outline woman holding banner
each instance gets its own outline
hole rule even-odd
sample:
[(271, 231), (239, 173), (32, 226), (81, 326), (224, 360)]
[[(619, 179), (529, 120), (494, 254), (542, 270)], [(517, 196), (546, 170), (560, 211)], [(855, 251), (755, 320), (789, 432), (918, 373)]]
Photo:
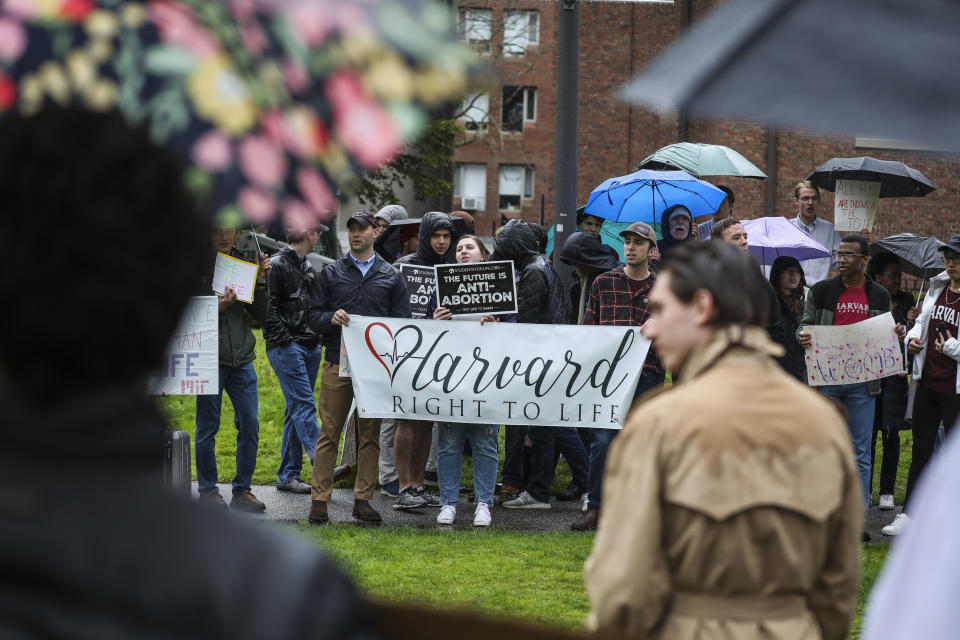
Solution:
[[(484, 527), (491, 525), (490, 505), (492, 504), (498, 468), (497, 450), (499, 425), (440, 422), (438, 434), (438, 478), (441, 506), (436, 523), (443, 525), (453, 525), (458, 504), (464, 443), (469, 437), (473, 458), (473, 473), (476, 498), (473, 526)], [(478, 236), (465, 234), (458, 241), (455, 255), (458, 263), (482, 262), (489, 259), (490, 253)], [(451, 311), (444, 307), (438, 307), (431, 312), (435, 320), (449, 320), (453, 318)], [(466, 320), (478, 320), (475, 315), (457, 317)], [(497, 320), (491, 316), (483, 316), (480, 322)]]

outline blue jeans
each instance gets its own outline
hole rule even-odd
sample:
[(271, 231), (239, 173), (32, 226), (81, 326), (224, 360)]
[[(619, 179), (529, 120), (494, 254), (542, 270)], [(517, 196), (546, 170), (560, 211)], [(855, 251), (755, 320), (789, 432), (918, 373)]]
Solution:
[(498, 466), (498, 441), (499, 425), (452, 423), (440, 422), (438, 426), (438, 447), (437, 470), (441, 504), (454, 506), (458, 505), (464, 443), (469, 438), (472, 450), (474, 486), (476, 501), (492, 506)]
[[(588, 491), (588, 506), (600, 509), (602, 496), (602, 482), (608, 450), (612, 441), (620, 431), (615, 429), (590, 429), (592, 437), (589, 448), (589, 479), (587, 487)], [(647, 372), (642, 372), (634, 395), (634, 399), (646, 392), (664, 383), (664, 374), (655, 374)]]
[(872, 473), (871, 452), (875, 406), (875, 398), (868, 393), (868, 382), (854, 384), (819, 386), (821, 393), (839, 402), (849, 414), (848, 425), (858, 466), (864, 500), (864, 508), (869, 507), (871, 490), (870, 483)]
[(234, 423), (237, 430), (236, 459), (236, 473), (232, 483), (234, 489), (250, 489), (251, 482), (256, 462), (259, 430), (257, 376), (252, 362), (238, 367), (219, 367), (219, 389), (216, 395), (197, 395), (196, 410), (195, 458), (199, 490), (203, 491), (216, 488), (218, 477), (215, 449), (215, 437), (219, 429), (223, 393), (225, 389), (234, 407)]
[(281, 440), (281, 460), (277, 475), (279, 482), (286, 482), (298, 477), (302, 469), (302, 457), (305, 449), (312, 464), (317, 439), (320, 429), (314, 397), (314, 389), (323, 353), (320, 347), (309, 348), (295, 343), (267, 350), (267, 357), (277, 376), (285, 401), (285, 408)]
[(586, 487), (588, 482), (588, 461), (586, 451), (576, 429), (569, 427), (539, 426), (529, 426), (528, 436), (533, 445), (530, 457), (530, 474), (527, 490), (532, 497), (541, 502), (550, 502), (550, 489), (555, 473), (555, 463), (554, 452), (555, 448), (564, 455), (572, 474), (572, 481), (580, 487)]

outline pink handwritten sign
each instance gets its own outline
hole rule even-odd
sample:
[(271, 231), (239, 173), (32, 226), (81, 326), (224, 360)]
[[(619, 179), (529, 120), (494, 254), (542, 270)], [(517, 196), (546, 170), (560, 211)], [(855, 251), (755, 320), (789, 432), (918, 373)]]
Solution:
[(810, 386), (853, 384), (865, 382), (903, 373), (904, 367), (900, 343), (895, 331), (895, 324), (891, 314), (887, 313), (852, 325), (836, 326), (808, 326), (803, 329), (811, 335), (812, 347), (806, 350), (807, 381)]

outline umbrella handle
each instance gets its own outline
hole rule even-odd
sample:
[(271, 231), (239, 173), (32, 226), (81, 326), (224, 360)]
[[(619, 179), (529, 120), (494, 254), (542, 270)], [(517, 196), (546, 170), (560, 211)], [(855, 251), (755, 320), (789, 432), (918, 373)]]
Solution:
[(926, 281), (927, 280), (923, 279), (921, 281), (921, 288), (917, 298), (915, 305), (916, 308), (919, 308), (921, 299), (923, 294), (923, 287)]

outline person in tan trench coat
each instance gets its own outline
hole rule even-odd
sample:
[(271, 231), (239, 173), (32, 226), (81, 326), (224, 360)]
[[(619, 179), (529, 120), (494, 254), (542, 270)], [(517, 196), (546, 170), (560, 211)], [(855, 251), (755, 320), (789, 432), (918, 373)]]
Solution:
[(763, 331), (767, 306), (761, 275), (749, 255), (718, 242), (676, 248), (663, 262), (649, 302), (652, 315), (643, 330), (674, 377), (674, 386), (641, 397), (612, 448), (607, 462), (603, 500), (606, 507), (584, 575), (591, 604), (587, 627), (631, 638), (773, 640), (842, 640), (846, 636), (858, 593), (863, 504), (852, 448), (842, 415), (829, 400), (787, 375), (771, 357), (783, 352)]

